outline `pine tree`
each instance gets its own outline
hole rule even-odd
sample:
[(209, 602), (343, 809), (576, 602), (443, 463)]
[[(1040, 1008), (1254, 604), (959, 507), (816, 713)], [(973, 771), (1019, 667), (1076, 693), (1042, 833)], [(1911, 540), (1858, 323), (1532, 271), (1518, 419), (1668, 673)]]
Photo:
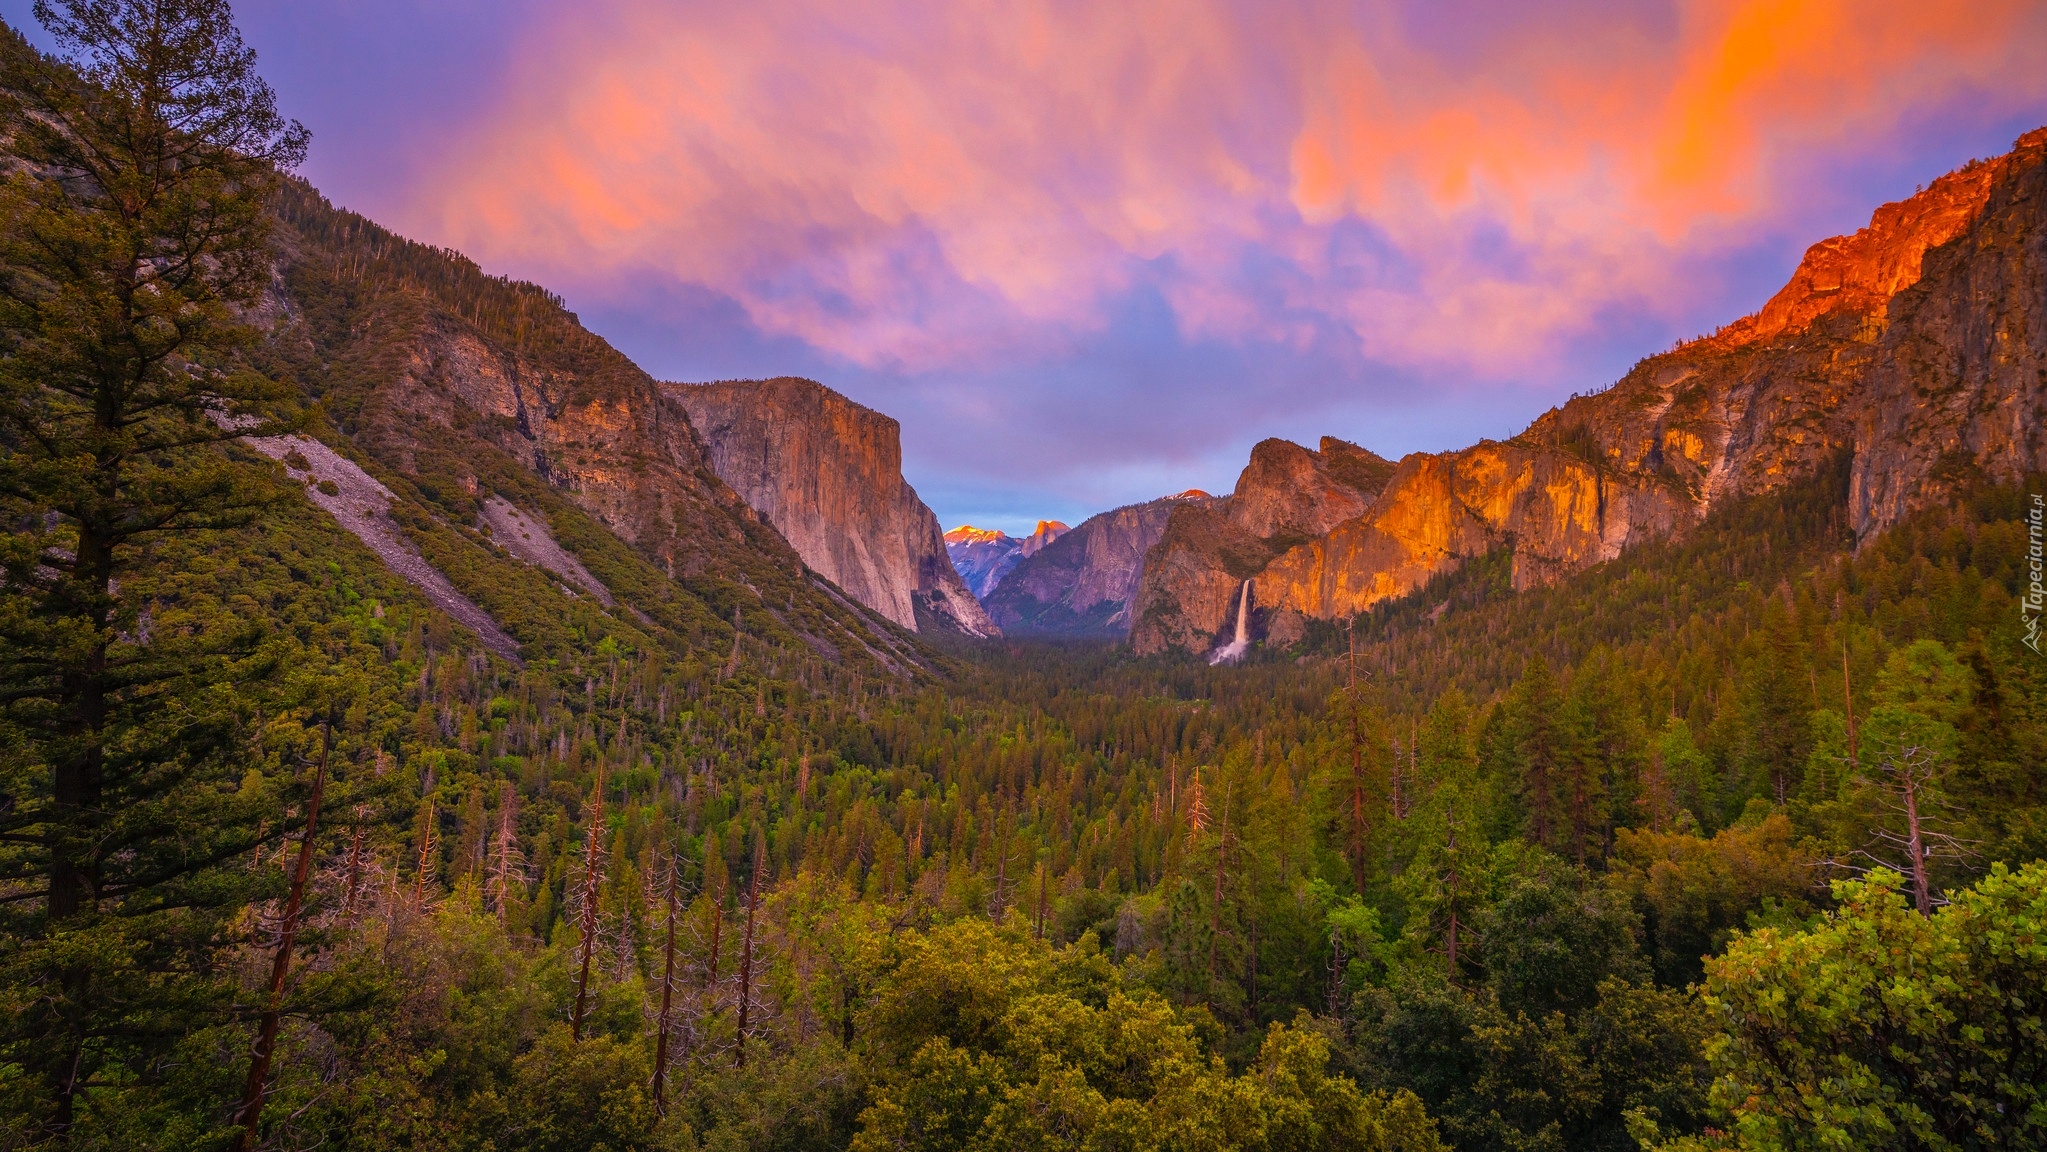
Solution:
[(1518, 755), (1521, 772), (1519, 783), (1530, 841), (1546, 847), (1555, 843), (1557, 792), (1561, 765), (1557, 720), (1560, 698), (1548, 661), (1539, 654), (1532, 657), (1508, 704), (1512, 711), (1514, 750)]
[[(133, 595), (152, 540), (239, 524), (264, 497), (265, 486), (219, 452), (224, 441), (277, 428), (281, 389), (236, 363), (254, 333), (236, 314), (270, 281), (267, 198), (304, 153), (306, 132), (280, 117), (223, 0), (38, 0), (34, 11), (66, 57), (44, 58), (9, 29), (0, 39), (0, 126), (14, 160), (0, 192), (0, 514), (10, 526), (0, 569), (0, 680), (8, 757), (0, 880), (36, 890), (37, 900), (8, 904), (6, 932), (30, 943), (10, 956), (4, 980), (33, 990), (0, 1037), (42, 1080), (50, 1135), (69, 1138), (79, 1095), (112, 1063), (138, 1063), (196, 1025), (170, 1016), (195, 999), (162, 991), (171, 949), (205, 950), (217, 915), (247, 899), (246, 884), (202, 880), (257, 841), (255, 814), (238, 812), (216, 785), (228, 772), (236, 719), (198, 690), (227, 679), (224, 658), (251, 645), (250, 630), (220, 622), (196, 635), (151, 637)], [(155, 953), (155, 971), (135, 960)]]

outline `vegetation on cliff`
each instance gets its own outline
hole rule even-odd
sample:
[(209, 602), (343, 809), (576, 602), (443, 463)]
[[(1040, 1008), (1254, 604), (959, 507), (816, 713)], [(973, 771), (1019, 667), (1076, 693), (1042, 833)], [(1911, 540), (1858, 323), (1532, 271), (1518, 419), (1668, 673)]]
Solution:
[[(2, 465), (10, 525), (0, 597), (0, 1146), (101, 1148), (656, 1148), (1545, 1149), (2029, 1146), (2040, 1142), (2047, 828), (2047, 668), (2019, 639), (2026, 486), (1977, 484), (1851, 548), (1846, 464), (1717, 509), (1700, 528), (1546, 587), (1515, 592), (1506, 551), (1232, 668), (1093, 647), (1003, 642), (943, 656), (836, 599), (709, 479), (658, 477), (685, 541), (634, 511), (629, 479), (576, 487), (504, 450), (531, 443), (592, 474), (611, 465), (452, 403), (427, 431), (403, 420), (472, 383), (416, 370), (424, 329), (477, 337), (549, 397), (638, 396), (636, 379), (553, 301), (254, 178), (194, 193), (237, 209), (270, 195), (287, 313), (259, 334), (203, 299), (219, 338), (178, 354), (196, 373), (149, 380), (289, 417), (377, 472), (419, 552), (519, 641), (519, 663), (493, 654), (316, 507), (275, 461), (228, 443), (164, 444), (115, 469), (99, 500), (181, 500), (206, 518), (117, 546), (105, 582), (76, 590), (92, 515), (27, 419), (76, 402), (46, 359), (79, 331), (48, 302), (91, 286), (32, 263), (34, 236), (100, 229), (91, 192), (19, 165), (8, 183)], [(479, 504), (495, 495), (538, 512), (618, 605), (577, 595), (476, 528)], [(124, 36), (165, 15), (257, 93), (215, 0), (86, 6)], [(78, 81), (9, 39), (9, 90)], [(207, 403), (165, 408), (144, 425), (219, 439)], [(74, 790), (81, 748), (101, 750), (95, 795)], [(114, 85), (65, 90), (139, 114)], [(81, 48), (118, 54), (127, 42), (86, 27)], [(104, 707), (83, 721), (68, 701), (94, 683)]]

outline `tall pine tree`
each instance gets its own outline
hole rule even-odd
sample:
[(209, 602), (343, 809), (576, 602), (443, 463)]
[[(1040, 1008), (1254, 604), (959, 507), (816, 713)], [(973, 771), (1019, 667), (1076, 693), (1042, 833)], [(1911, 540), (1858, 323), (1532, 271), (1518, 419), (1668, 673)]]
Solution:
[(254, 332), (242, 317), (271, 277), (267, 199), (306, 147), (304, 128), (282, 120), (222, 0), (38, 0), (34, 11), (64, 55), (45, 58), (8, 29), (0, 69), (10, 174), (0, 189), (0, 506), (10, 531), (0, 562), (0, 690), (7, 730), (0, 881), (6, 884), (4, 978), (21, 1005), (0, 1037), (37, 1075), (46, 1133), (68, 1141), (87, 1090), (149, 1066), (148, 1052), (191, 1026), (177, 1009), (206, 1001), (192, 973), (220, 912), (243, 899), (220, 866), (261, 835), (215, 783), (229, 776), (236, 703), (218, 691), (252, 638), (226, 623), (154, 636), (144, 597), (150, 543), (164, 535), (240, 524), (264, 496), (260, 475), (238, 468), (220, 449), (236, 436), (279, 429), (280, 388), (237, 365)]

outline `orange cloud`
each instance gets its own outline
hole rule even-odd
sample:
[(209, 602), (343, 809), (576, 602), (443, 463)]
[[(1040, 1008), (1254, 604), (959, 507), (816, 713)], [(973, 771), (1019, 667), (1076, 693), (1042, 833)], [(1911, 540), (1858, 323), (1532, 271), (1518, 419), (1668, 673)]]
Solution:
[(1781, 183), (1784, 156), (1857, 154), (1907, 118), (1963, 100), (1982, 118), (2047, 107), (2047, 23), (2037, 2), (1979, 0), (1963, 6), (1894, 0), (1687, 0), (1629, 8), (1560, 2), (1507, 27), (1456, 27), (1421, 5), (1313, 0), (1281, 5), (1204, 0), (963, 0), (939, 6), (902, 0), (760, 0), (743, 6), (611, 0), (584, 7), (533, 34), (507, 98), (419, 187), (408, 224), (491, 260), (572, 282), (647, 270), (729, 295), (758, 326), (862, 363), (929, 369), (973, 364), (1100, 326), (1109, 303), (1139, 284), (1156, 289), (1191, 334), (1295, 343), (1340, 330), (1378, 361), (1503, 374), (1583, 328), (1601, 307), (1670, 295), (1673, 269), (1736, 230), (1769, 224), (1798, 190)]

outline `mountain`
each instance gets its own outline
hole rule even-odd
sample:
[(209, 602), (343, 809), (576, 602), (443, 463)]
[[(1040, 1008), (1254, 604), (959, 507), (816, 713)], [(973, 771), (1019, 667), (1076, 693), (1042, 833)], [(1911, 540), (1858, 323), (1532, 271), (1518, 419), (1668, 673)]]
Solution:
[(1099, 514), (1063, 533), (1037, 553), (1021, 561), (1002, 578), (986, 601), (990, 615), (1006, 633), (1062, 636), (1119, 637), (1128, 632), (1131, 603), (1143, 570), (1145, 554), (1158, 542), (1175, 508), (1200, 506), (1214, 499), (1202, 491), (1193, 490)]
[(335, 209), (307, 185), (293, 182), (280, 195), (276, 286), (258, 317), (272, 333), (258, 352), (263, 369), (298, 385), (319, 415), (311, 436), (256, 447), (284, 459), (290, 475), (339, 494), (321, 504), (401, 575), (500, 651), (555, 651), (578, 636), (610, 631), (702, 660), (730, 675), (769, 654), (900, 676), (933, 662), (906, 632), (806, 574), (798, 552), (715, 473), (709, 451), (679, 399), (578, 322), (557, 297), (533, 285), (485, 275), (461, 255), (406, 240), (353, 213)]
[(984, 603), (999, 583), (1017, 564), (1035, 554), (1067, 532), (1070, 528), (1062, 522), (1040, 520), (1031, 535), (1018, 539), (998, 530), (990, 530), (963, 525), (945, 533), (944, 540), (948, 554), (967, 587)]
[(666, 385), (664, 393), (685, 409), (707, 446), (712, 470), (782, 534), (806, 564), (859, 602), (911, 631), (931, 624), (981, 639), (999, 633), (955, 569), (935, 517), (902, 476), (899, 423), (810, 380), (783, 376), (774, 380)]
[[(1632, 545), (1682, 532), (1734, 497), (1774, 492), (1846, 457), (1849, 470), (1847, 519), (1859, 540), (1975, 481), (2010, 482), (2047, 464), (2047, 128), (2022, 136), (2009, 154), (1952, 172), (1909, 199), (1877, 209), (1867, 229), (1812, 245), (1786, 286), (1755, 314), (1640, 363), (1614, 386), (1550, 410), (1512, 440), (1402, 459), (1363, 510), (1327, 527), (1279, 513), (1235, 516), (1211, 506), (1176, 510), (1145, 567), (1132, 639), (1138, 653), (1206, 649), (1229, 623), (1230, 593), (1248, 578), (1263, 627), (1283, 641), (1307, 618), (1343, 618), (1497, 549), (1512, 552), (1512, 585), (1525, 589), (1613, 558)], [(1262, 499), (1261, 509), (1340, 508), (1320, 472), (1277, 472), (1254, 455), (1251, 473), (1275, 476), (1285, 495)]]
[(1155, 635), (1170, 635), (1180, 648), (1199, 649), (1213, 631), (1186, 622), (1224, 619), (1238, 601), (1241, 584), (1293, 544), (1312, 539), (1363, 513), (1384, 487), (1395, 466), (1375, 454), (1339, 439), (1324, 437), (1316, 451), (1276, 438), (1257, 444), (1231, 495), (1198, 505), (1190, 504), (1173, 509), (1159, 540), (1145, 557), (1134, 617), (1145, 625), (1139, 635), (1141, 652), (1158, 650), (1147, 642)]

